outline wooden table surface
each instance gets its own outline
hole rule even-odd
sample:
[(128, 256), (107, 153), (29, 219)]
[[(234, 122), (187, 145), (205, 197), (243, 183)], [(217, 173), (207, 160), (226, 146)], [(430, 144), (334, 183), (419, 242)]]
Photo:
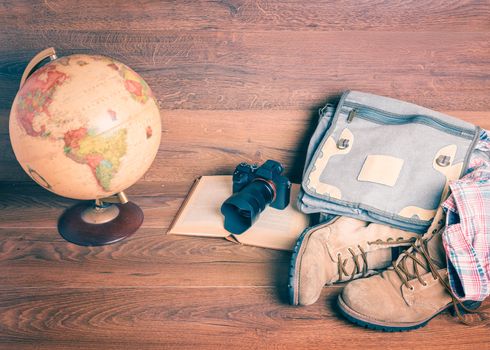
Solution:
[[(288, 0), (274, 1), (47, 1), (0, 1), (0, 349), (179, 349), (290, 348), (295, 349), (378, 348), (490, 349), (490, 334), (485, 326), (467, 327), (445, 312), (426, 327), (409, 333), (386, 334), (353, 326), (338, 316), (333, 303), (342, 286), (325, 288), (319, 302), (309, 307), (292, 307), (287, 304), (286, 290), (289, 253), (236, 245), (225, 240), (170, 236), (164, 234), (196, 176), (230, 173), (239, 161), (261, 162), (271, 157), (284, 163), (293, 179), (300, 180), (307, 141), (314, 128), (317, 108), (327, 101), (336, 101), (343, 90), (354, 89), (391, 96), (450, 113), (490, 129), (490, 3), (486, 1), (344, 1), (340, 2)], [(94, 53), (111, 56), (133, 67), (149, 82), (160, 104), (163, 127), (162, 143), (154, 164), (141, 181), (128, 190), (131, 199), (142, 207), (146, 217), (142, 228), (133, 237), (112, 246), (86, 248), (67, 243), (57, 234), (56, 222), (63, 210), (77, 202), (51, 194), (32, 182), (16, 163), (8, 138), (8, 115), (23, 69), (34, 53), (53, 45), (61, 54)]]

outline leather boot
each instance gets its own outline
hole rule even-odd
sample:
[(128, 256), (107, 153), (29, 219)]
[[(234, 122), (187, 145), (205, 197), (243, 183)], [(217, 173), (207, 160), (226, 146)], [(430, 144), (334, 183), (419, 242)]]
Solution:
[(376, 224), (342, 216), (335, 218), (329, 222), (314, 226), (305, 230), (299, 238), (294, 249), (290, 265), (289, 280), (289, 296), (291, 305), (309, 305), (317, 301), (324, 285), (342, 282), (371, 275), (389, 266), (392, 260), (398, 256), (401, 250), (406, 249), (419, 235), (384, 225)]
[(476, 302), (461, 302), (457, 300), (448, 283), (446, 264), (446, 257), (443, 247), (440, 230), (429, 238), (425, 235), (419, 239), (393, 263), (392, 267), (378, 275), (351, 282), (347, 285), (339, 296), (338, 303), (341, 312), (351, 321), (364, 327), (386, 331), (403, 331), (419, 328), (426, 325), (431, 319), (451, 307), (463, 321), (461, 313), (472, 312), (482, 303)]

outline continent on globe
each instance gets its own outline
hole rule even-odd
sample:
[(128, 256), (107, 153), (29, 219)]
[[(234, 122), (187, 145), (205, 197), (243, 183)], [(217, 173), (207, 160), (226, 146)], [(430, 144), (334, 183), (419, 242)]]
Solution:
[(43, 112), (50, 117), (49, 106), (53, 101), (52, 97), (55, 92), (57, 87), (67, 80), (67, 75), (57, 70), (55, 65), (48, 65), (41, 68), (33, 74), (26, 82), (24, 88), (18, 97), (17, 110), (17, 117), (20, 124), (28, 135), (36, 137), (39, 136), (49, 136), (50, 132), (45, 125), (41, 125), (39, 130), (35, 130), (34, 125), (34, 119)]
[(118, 129), (114, 132), (110, 134), (96, 134), (91, 130), (82, 127), (82, 128), (67, 131), (64, 136), (64, 153), (71, 159), (81, 164), (85, 164), (89, 166), (99, 185), (106, 191), (110, 191), (110, 182), (119, 169), (121, 158), (126, 154), (127, 148), (127, 130), (124, 128)]
[[(117, 69), (121, 76), (124, 80), (124, 85), (126, 89), (131, 95), (135, 100), (143, 104), (147, 102), (149, 98), (153, 98), (151, 90), (145, 81), (136, 73), (128, 67), (121, 66)], [(112, 64), (109, 66), (113, 67)]]

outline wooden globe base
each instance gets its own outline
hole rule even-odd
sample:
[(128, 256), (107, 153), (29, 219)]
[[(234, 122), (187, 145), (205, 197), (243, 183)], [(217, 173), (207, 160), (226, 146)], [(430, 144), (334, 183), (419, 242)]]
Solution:
[[(60, 218), (58, 224), (58, 230), (61, 236), (68, 241), (75, 244), (85, 246), (97, 246), (115, 243), (131, 235), (138, 230), (142, 223), (144, 216), (142, 211), (137, 205), (132, 202), (112, 204), (109, 205), (118, 207), (114, 208), (107, 207), (102, 209), (110, 213), (109, 219), (95, 207), (94, 202), (81, 202), (65, 211)], [(87, 218), (93, 218), (91, 217), (100, 218), (99, 220), (96, 219), (92, 222), (87, 222)]]

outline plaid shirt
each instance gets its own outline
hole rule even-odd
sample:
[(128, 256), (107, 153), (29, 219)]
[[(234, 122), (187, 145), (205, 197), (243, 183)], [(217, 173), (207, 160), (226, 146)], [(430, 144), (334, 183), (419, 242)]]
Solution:
[(490, 293), (490, 140), (483, 130), (473, 156), (470, 160), (469, 168), (465, 176), (458, 180), (450, 183), (451, 195), (442, 205), (446, 211), (446, 227), (442, 237), (445, 250), (447, 254), (449, 281), (452, 289), (456, 296), (462, 300), (483, 301)]

